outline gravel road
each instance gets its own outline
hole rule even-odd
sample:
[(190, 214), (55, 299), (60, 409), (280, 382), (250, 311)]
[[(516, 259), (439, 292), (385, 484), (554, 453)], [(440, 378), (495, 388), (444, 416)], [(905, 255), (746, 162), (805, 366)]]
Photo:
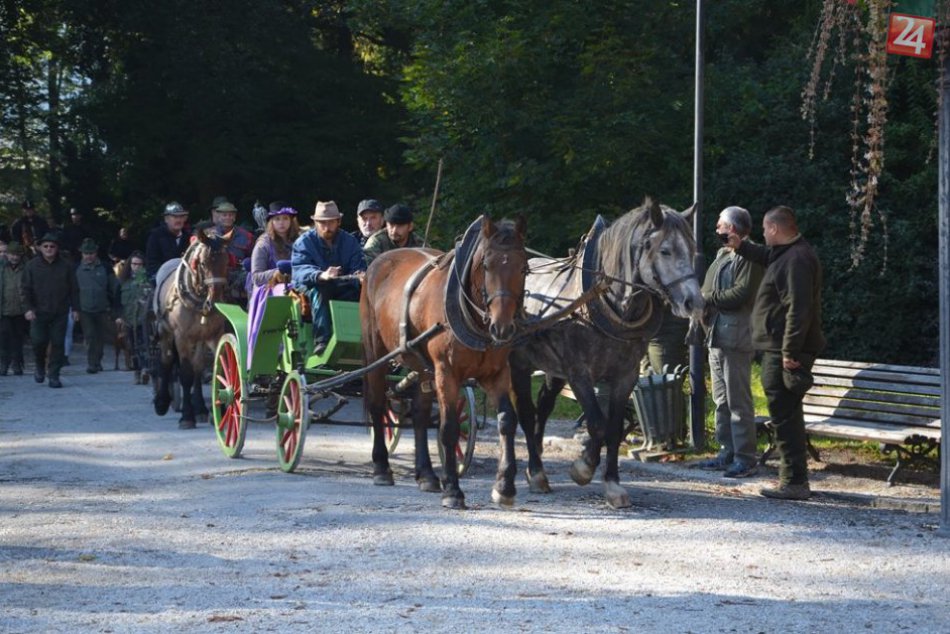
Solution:
[[(131, 385), (131, 373), (110, 371), (90, 377), (71, 365), (64, 374), (65, 389), (53, 390), (26, 377), (0, 377), (0, 632), (429, 632), (433, 631), (530, 632), (950, 632), (947, 590), (950, 586), (950, 540), (936, 535), (939, 491), (930, 486), (859, 495), (833, 480), (816, 480), (816, 499), (803, 503), (768, 501), (755, 493), (767, 478), (732, 483), (673, 464), (621, 463), (635, 507), (622, 512), (606, 508), (598, 482), (581, 489), (566, 474), (576, 443), (564, 424), (545, 451), (554, 494), (531, 495), (522, 483), (514, 510), (499, 510), (489, 503), (496, 454), (493, 431), (486, 429), (470, 476), (463, 480), (469, 511), (443, 511), (437, 495), (419, 493), (412, 481), (408, 442), (396, 449), (396, 487), (374, 487), (369, 476), (369, 438), (364, 428), (315, 426), (310, 430), (299, 474), (283, 474), (276, 465), (272, 425), (253, 424), (242, 460), (224, 458), (207, 424), (192, 431), (177, 430), (177, 418), (153, 415), (148, 388)], [(358, 421), (358, 401), (337, 416)], [(904, 494), (915, 499), (909, 507), (898, 503)]]

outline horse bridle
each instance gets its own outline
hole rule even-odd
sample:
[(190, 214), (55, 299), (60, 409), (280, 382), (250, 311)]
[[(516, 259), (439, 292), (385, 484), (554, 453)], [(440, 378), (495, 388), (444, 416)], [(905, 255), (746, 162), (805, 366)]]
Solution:
[[(207, 277), (199, 276), (194, 285), (194, 291), (189, 288), (185, 278), (191, 279), (191, 276), (183, 275), (179, 271), (178, 280), (178, 286), (179, 294), (195, 308), (199, 307), (203, 319), (209, 315), (213, 306), (212, 291), (215, 286), (223, 286), (227, 284), (227, 277), (211, 276)], [(201, 242), (197, 242), (188, 250), (192, 253), (186, 253), (182, 260), (181, 266), (198, 273), (197, 261), (198, 257), (197, 251)], [(201, 290), (205, 290), (203, 301)], [(210, 250), (211, 246), (203, 245)]]
[[(490, 293), (488, 291), (487, 285), (483, 285), (480, 290), (481, 297), (485, 307), (485, 310), (480, 309), (467, 293), (462, 292), (471, 311), (480, 317), (483, 325), (488, 325), (491, 320), (489, 312), (491, 304), (495, 299), (499, 299), (507, 297), (511, 298), (515, 298), (519, 306), (523, 306), (526, 289), (523, 288), (519, 297), (506, 289), (497, 289)], [(508, 264), (509, 253), (520, 248), (515, 246), (497, 248), (498, 251), (503, 252), (501, 264)], [(487, 256), (485, 250), (482, 248), (480, 264), (483, 272), (487, 270), (486, 263)], [(525, 265), (523, 273), (527, 275), (527, 258), (525, 258)], [(471, 270), (475, 268), (474, 261)]]

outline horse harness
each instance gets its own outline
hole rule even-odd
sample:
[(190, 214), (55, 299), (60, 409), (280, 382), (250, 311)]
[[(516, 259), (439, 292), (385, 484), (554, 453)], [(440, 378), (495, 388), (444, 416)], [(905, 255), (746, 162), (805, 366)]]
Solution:
[[(191, 245), (183, 256), (177, 272), (176, 279), (177, 298), (190, 308), (201, 313), (201, 323), (204, 324), (213, 307), (213, 302), (211, 298), (211, 291), (214, 286), (223, 286), (227, 284), (227, 278), (214, 276), (202, 277), (198, 275), (198, 250), (202, 242), (196, 242)], [(205, 292), (203, 299), (199, 294), (202, 288)], [(169, 308), (173, 305), (176, 297), (172, 297)], [(189, 270), (196, 275), (189, 275)], [(197, 284), (194, 278), (198, 279)]]

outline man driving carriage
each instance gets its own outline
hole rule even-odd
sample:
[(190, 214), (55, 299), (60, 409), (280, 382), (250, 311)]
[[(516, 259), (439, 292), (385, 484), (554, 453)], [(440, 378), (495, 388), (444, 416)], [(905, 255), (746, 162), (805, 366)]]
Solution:
[(180, 258), (189, 245), (190, 231), (186, 226), (188, 213), (178, 202), (172, 201), (165, 206), (163, 217), (164, 223), (151, 231), (148, 237), (146, 249), (146, 270), (148, 277), (154, 281), (159, 270), (164, 263), (175, 258)]
[(218, 236), (229, 240), (227, 249), (229, 254), (228, 279), (228, 298), (245, 304), (247, 298), (245, 289), (247, 272), (243, 267), (244, 260), (251, 257), (255, 241), (255, 237), (251, 232), (236, 224), (237, 207), (224, 196), (214, 197), (211, 208), (211, 212), (214, 229)]
[(312, 218), (315, 227), (307, 231), (295, 241), (292, 252), (292, 280), (295, 287), (305, 289), (311, 303), (314, 332), (314, 354), (323, 354), (332, 333), (332, 327), (329, 309), (329, 300), (359, 301), (360, 280), (351, 278), (339, 279), (345, 276), (358, 275), (361, 279), (366, 267), (359, 240), (350, 234), (340, 230), (342, 215), (334, 201), (324, 202), (317, 202)]

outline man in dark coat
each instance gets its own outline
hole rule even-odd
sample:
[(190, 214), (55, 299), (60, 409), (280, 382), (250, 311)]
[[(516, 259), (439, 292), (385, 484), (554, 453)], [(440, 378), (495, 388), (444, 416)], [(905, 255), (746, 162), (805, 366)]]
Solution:
[[(46, 378), (47, 346), (51, 352), (49, 360), (49, 387), (61, 388), (60, 371), (63, 364), (65, 337), (70, 306), (79, 307), (79, 296), (75, 270), (71, 262), (60, 256), (57, 236), (48, 232), (39, 241), (37, 245), (41, 255), (30, 260), (25, 267), (22, 280), (21, 295), (26, 320), (30, 322), (30, 332), (36, 366), (34, 379), (41, 384)], [(73, 320), (79, 320), (78, 311), (73, 309)]]
[(181, 257), (189, 246), (190, 232), (185, 226), (187, 220), (188, 212), (178, 203), (173, 201), (166, 206), (164, 212), (164, 224), (152, 230), (148, 237), (146, 249), (146, 270), (149, 277), (154, 280), (155, 276), (162, 264), (169, 260)]
[(85, 240), (91, 237), (91, 233), (88, 227), (83, 221), (83, 215), (77, 208), (70, 208), (70, 221), (62, 230), (62, 250), (67, 251), (74, 262), (78, 263), (81, 259), (80, 247)]
[(92, 238), (86, 238), (80, 246), (81, 260), (76, 272), (80, 300), (78, 305), (83, 333), (87, 344), (87, 373), (93, 374), (102, 370), (102, 362), (104, 342), (112, 332), (113, 320), (120, 315), (120, 294), (118, 282), (111, 268), (103, 264), (98, 256), (98, 245)]
[(762, 352), (761, 378), (776, 436), (776, 445), (781, 460), (778, 486), (761, 489), (762, 495), (773, 498), (801, 500), (811, 496), (807, 467), (807, 437), (805, 432), (802, 399), (811, 384), (810, 370), (817, 356), (825, 347), (821, 315), (822, 268), (816, 253), (799, 232), (794, 211), (788, 207), (778, 206), (767, 212), (763, 220), (763, 229), (766, 246), (762, 246), (741, 240), (737, 233), (730, 234), (728, 245), (743, 257), (759, 263), (766, 268), (752, 311), (752, 330), (753, 346)]

